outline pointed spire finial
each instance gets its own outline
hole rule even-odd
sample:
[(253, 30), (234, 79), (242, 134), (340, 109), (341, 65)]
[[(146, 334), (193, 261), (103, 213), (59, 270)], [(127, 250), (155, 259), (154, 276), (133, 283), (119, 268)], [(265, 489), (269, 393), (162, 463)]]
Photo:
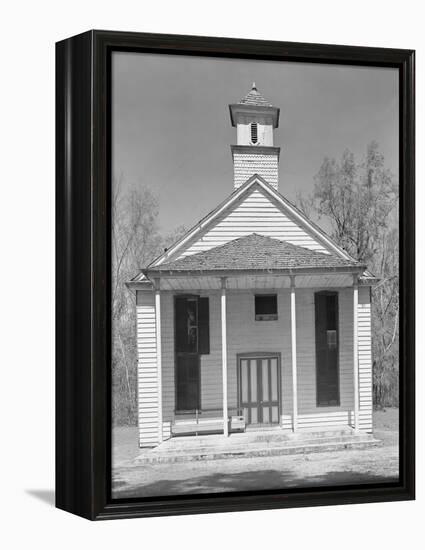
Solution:
[(252, 90), (257, 90), (255, 82), (253, 82), (252, 85)]

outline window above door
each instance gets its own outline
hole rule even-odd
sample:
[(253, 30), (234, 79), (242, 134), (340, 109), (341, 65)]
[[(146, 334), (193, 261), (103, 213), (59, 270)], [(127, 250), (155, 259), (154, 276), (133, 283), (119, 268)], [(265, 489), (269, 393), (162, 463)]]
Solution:
[(263, 321), (278, 320), (277, 294), (261, 294), (259, 295), (255, 295), (255, 321)]

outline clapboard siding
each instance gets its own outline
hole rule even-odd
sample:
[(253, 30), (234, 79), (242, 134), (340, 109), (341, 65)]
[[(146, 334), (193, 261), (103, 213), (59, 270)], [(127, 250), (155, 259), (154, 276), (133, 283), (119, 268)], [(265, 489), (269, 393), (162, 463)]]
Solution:
[(282, 207), (276, 203), (272, 197), (266, 195), (262, 189), (255, 187), (229, 211), (224, 213), (210, 226), (201, 234), (198, 234), (191, 240), (174, 256), (173, 260), (189, 255), (207, 250), (216, 246), (222, 245), (234, 239), (255, 233), (284, 240), (290, 243), (311, 249), (327, 253), (327, 249), (314, 237), (282, 211)]
[(138, 410), (139, 444), (141, 447), (148, 446), (153, 446), (158, 444), (158, 381), (156, 339), (155, 308), (153, 293), (138, 291), (136, 299), (137, 334), (138, 369), (137, 368), (138, 398)]
[(372, 352), (371, 329), (371, 312), (370, 291), (370, 287), (359, 287), (358, 318), (358, 338), (359, 360), (359, 421), (360, 429), (368, 432), (372, 432), (373, 426), (372, 416), (373, 412), (372, 393)]

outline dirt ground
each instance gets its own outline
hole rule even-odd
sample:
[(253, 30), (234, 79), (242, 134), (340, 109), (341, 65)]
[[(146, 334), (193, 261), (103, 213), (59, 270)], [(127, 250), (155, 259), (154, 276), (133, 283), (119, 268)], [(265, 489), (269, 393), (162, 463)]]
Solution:
[(267, 457), (252, 457), (182, 463), (139, 465), (135, 464), (134, 460), (140, 452), (137, 443), (137, 428), (121, 427), (113, 429), (113, 498), (141, 497), (193, 493), (203, 493), (312, 486), (322, 486), (361, 483), (373, 483), (397, 480), (398, 474), (398, 408), (374, 412), (374, 436), (382, 442), (382, 446), (361, 450), (345, 450), (328, 452)]

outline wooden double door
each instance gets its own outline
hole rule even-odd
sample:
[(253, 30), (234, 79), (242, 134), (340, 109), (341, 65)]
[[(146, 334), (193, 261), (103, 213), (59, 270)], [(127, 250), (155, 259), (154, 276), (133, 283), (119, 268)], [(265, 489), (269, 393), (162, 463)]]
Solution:
[(266, 425), (279, 424), (280, 410), (280, 355), (266, 354), (253, 355), (240, 355), (238, 359), (238, 377), (239, 407), (245, 419), (246, 425)]

